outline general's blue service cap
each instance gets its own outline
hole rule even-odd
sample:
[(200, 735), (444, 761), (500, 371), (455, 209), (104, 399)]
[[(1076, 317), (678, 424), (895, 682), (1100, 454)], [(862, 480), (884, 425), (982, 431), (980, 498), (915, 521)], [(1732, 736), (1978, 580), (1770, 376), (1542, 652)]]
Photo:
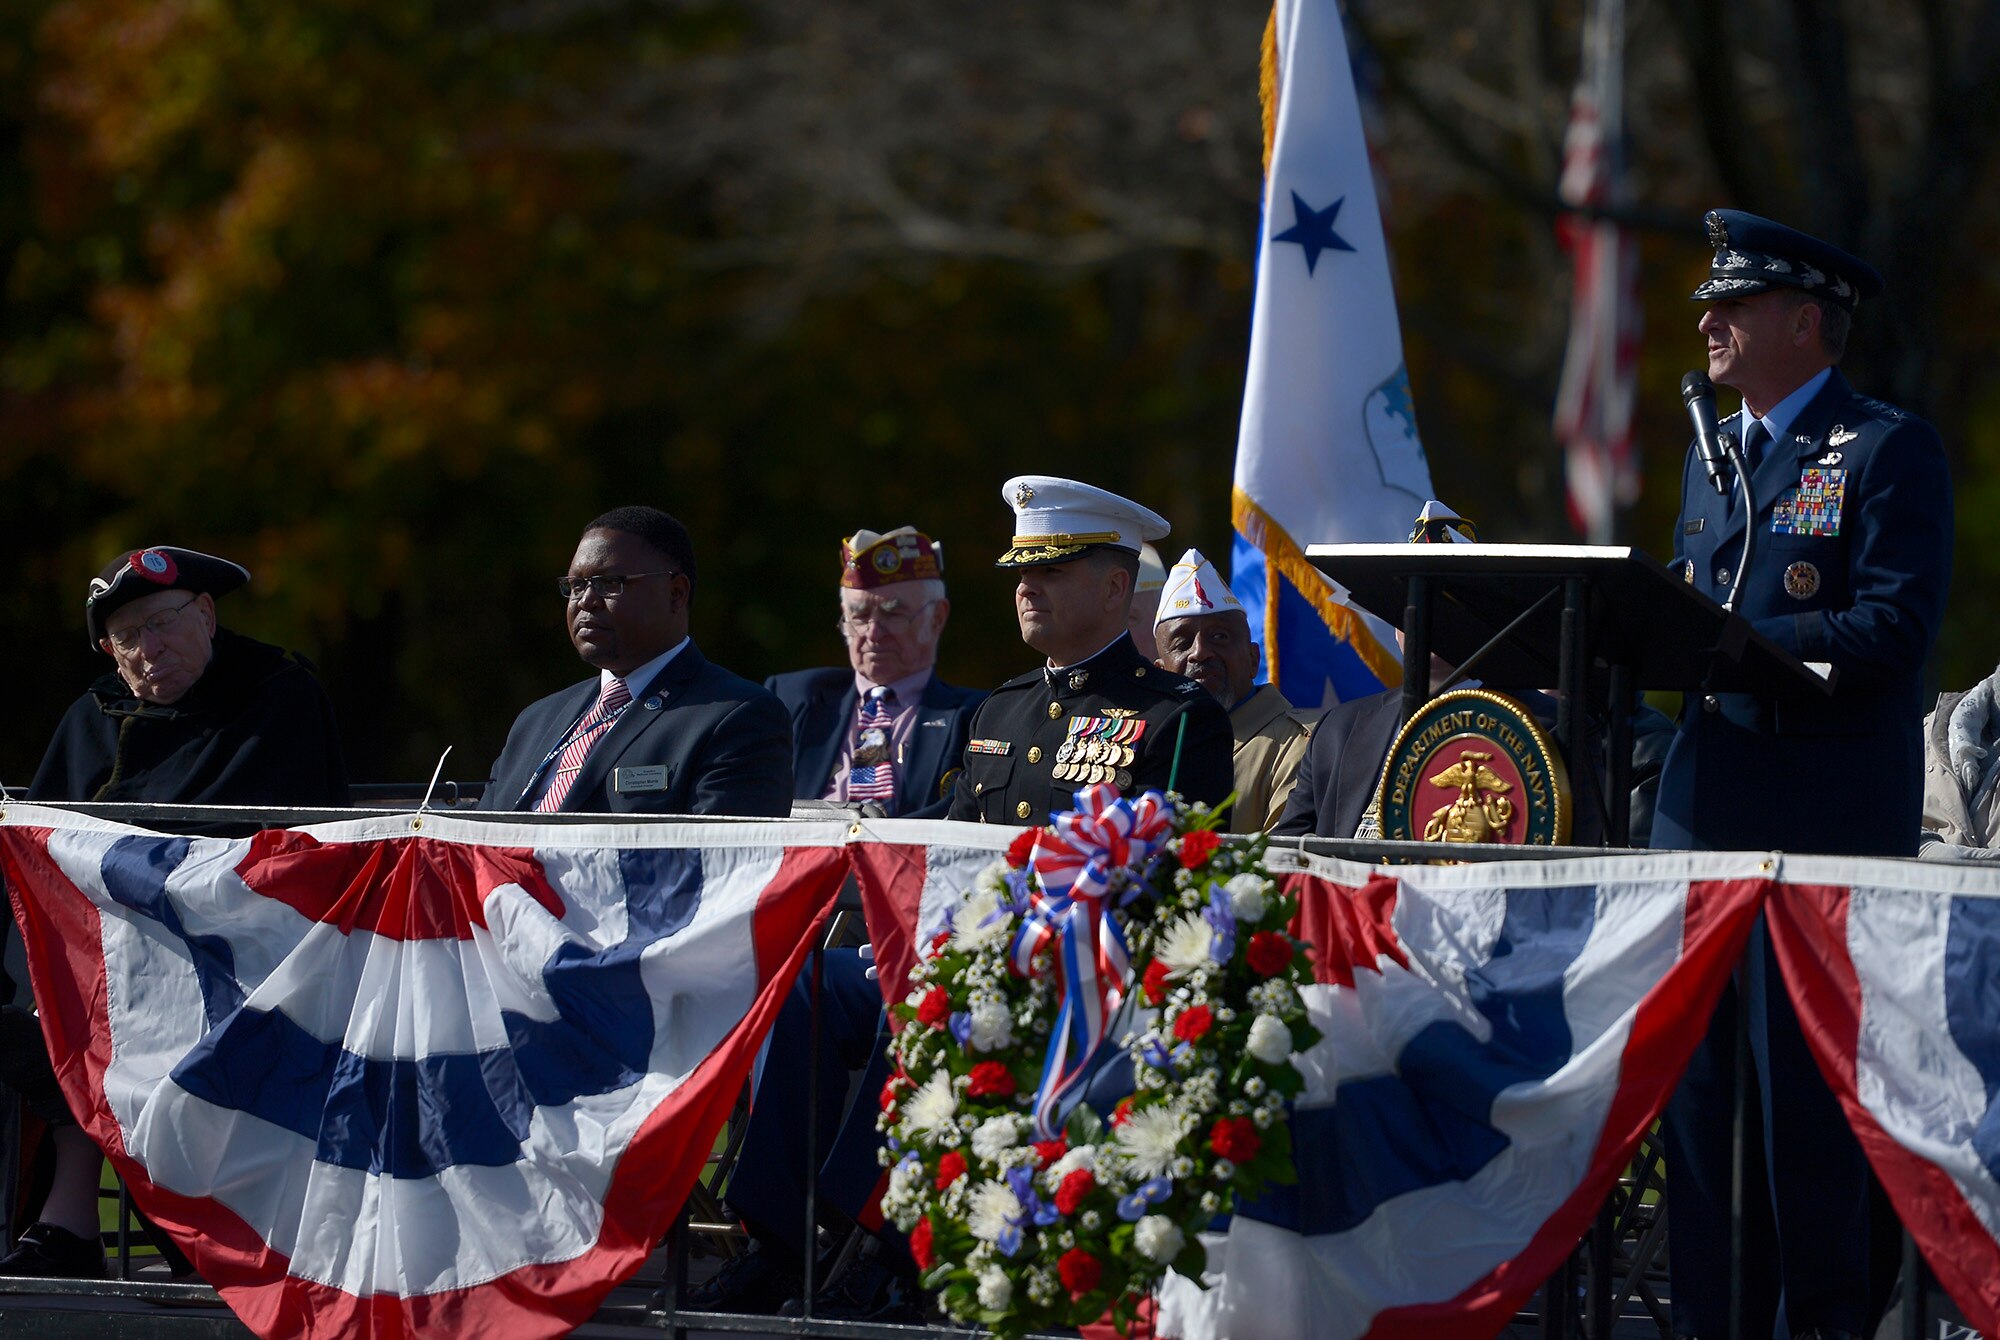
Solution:
[(1709, 277), (1691, 295), (1692, 300), (1705, 301), (1763, 293), (1777, 287), (1796, 288), (1852, 312), (1859, 300), (1876, 296), (1884, 286), (1880, 274), (1865, 262), (1840, 249), (1780, 223), (1738, 210), (1718, 209), (1708, 211), (1703, 220), (1708, 242), (1715, 249)]

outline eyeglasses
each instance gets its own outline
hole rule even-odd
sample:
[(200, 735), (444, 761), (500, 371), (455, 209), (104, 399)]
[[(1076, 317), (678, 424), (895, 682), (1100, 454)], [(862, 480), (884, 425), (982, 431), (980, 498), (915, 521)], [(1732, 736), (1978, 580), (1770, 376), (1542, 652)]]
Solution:
[(662, 570), (643, 573), (598, 575), (585, 578), (564, 576), (557, 580), (558, 590), (565, 601), (573, 602), (581, 599), (587, 590), (608, 601), (623, 595), (626, 583), (654, 576), (680, 576), (679, 570)]
[(200, 597), (193, 596), (175, 608), (158, 612), (139, 624), (107, 634), (109, 640), (118, 651), (130, 653), (140, 646), (144, 634), (149, 631), (157, 637), (164, 638), (177, 623), (185, 610)]
[(872, 624), (879, 624), (887, 633), (899, 633), (908, 629), (918, 614), (938, 602), (934, 599), (915, 606), (905, 606), (900, 600), (890, 600), (870, 607), (844, 610), (835, 627), (844, 634), (859, 632)]

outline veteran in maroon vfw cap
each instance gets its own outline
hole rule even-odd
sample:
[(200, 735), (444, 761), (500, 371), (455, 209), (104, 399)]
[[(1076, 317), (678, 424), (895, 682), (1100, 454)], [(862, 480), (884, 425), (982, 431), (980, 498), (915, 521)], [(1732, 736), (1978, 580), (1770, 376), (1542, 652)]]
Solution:
[(910, 526), (903, 526), (885, 533), (862, 529), (842, 540), (840, 587), (852, 590), (869, 590), (902, 582), (943, 579), (942, 545)]

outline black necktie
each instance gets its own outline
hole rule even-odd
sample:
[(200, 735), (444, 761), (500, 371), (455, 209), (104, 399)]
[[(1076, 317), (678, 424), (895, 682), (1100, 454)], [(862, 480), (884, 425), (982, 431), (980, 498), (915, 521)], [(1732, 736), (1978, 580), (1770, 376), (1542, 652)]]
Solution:
[(1754, 475), (1760, 464), (1764, 443), (1769, 440), (1769, 435), (1760, 419), (1752, 419), (1745, 433), (1742, 448), (1748, 469)]

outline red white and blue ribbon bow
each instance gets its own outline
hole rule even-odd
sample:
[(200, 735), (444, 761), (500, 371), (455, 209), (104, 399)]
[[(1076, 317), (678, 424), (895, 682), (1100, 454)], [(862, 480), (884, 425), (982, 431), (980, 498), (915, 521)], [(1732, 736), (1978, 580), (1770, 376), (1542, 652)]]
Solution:
[(1150, 790), (1133, 800), (1122, 799), (1116, 787), (1103, 782), (1077, 793), (1078, 809), (1054, 816), (1051, 831), (1039, 834), (1028, 861), (1040, 885), (1011, 945), (1011, 963), (1022, 976), (1033, 975), (1035, 958), (1053, 939), (1062, 982), (1062, 1003), (1037, 1091), (1034, 1116), (1038, 1140), (1054, 1138), (1062, 1101), (1085, 1081), (1089, 1064), (1123, 998), (1131, 970), (1124, 933), (1110, 913), (1114, 872), (1138, 869), (1172, 837), (1172, 808), (1162, 791)]

